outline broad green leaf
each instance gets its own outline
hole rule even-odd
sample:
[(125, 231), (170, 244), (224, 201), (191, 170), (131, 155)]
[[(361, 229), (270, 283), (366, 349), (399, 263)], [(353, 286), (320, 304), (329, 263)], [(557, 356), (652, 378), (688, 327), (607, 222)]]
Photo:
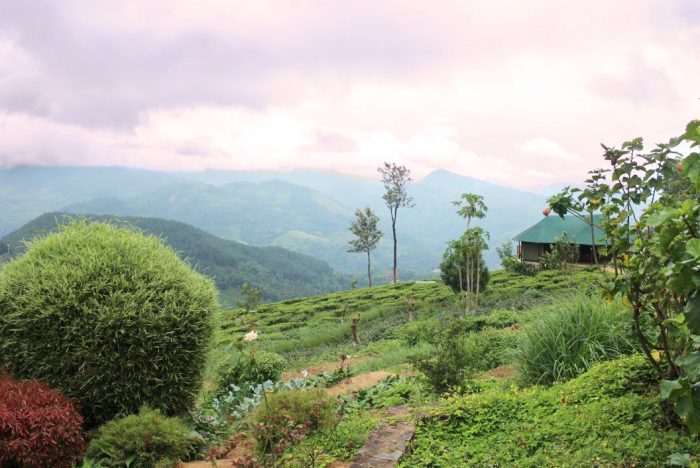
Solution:
[(653, 227), (657, 227), (665, 223), (669, 220), (677, 215), (678, 211), (674, 209), (667, 208), (651, 213), (647, 219), (648, 224)]
[(682, 389), (683, 389), (683, 385), (677, 380), (662, 380), (660, 383), (660, 394), (661, 398), (665, 400), (670, 398), (673, 394)]
[(700, 352), (696, 351), (683, 355), (679, 356), (676, 360), (676, 364), (682, 368), (684, 372), (686, 377), (692, 381), (696, 381), (700, 376)]
[(673, 466), (690, 466), (691, 462), (690, 454), (686, 453), (672, 453), (666, 460), (666, 465)]
[(700, 432), (700, 391), (692, 389), (689, 389), (677, 397), (676, 404), (676, 411), (691, 432), (696, 434)]
[(686, 252), (694, 258), (696, 259), (700, 258), (700, 239), (690, 239), (686, 244)]

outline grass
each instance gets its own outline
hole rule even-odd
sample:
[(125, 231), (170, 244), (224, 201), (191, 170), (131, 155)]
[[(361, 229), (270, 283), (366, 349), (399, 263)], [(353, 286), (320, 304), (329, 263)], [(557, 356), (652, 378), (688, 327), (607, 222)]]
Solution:
[(631, 328), (631, 317), (619, 300), (608, 304), (599, 296), (592, 297), (581, 295), (564, 303), (556, 304), (553, 312), (538, 319), (526, 328), (524, 344), (519, 355), (519, 366), (523, 380), (530, 384), (549, 384), (570, 379), (584, 373), (595, 363), (612, 359), (625, 354), (630, 354), (638, 349)]

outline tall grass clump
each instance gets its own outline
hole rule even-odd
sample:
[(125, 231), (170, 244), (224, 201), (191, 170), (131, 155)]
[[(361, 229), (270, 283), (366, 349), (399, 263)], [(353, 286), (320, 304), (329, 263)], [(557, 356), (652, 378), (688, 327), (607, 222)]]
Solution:
[(618, 300), (607, 304), (602, 298), (596, 297), (579, 296), (557, 306), (555, 311), (542, 317), (526, 328), (523, 343), (518, 357), (520, 374), (526, 384), (550, 384), (574, 378), (586, 372), (595, 363), (609, 360), (636, 351), (636, 341), (631, 331), (629, 314)]
[(0, 280), (0, 361), (16, 378), (41, 380), (77, 401), (88, 425), (94, 425), (120, 414), (136, 413), (144, 403), (170, 414), (185, 412), (201, 385), (201, 377), (212, 331), (212, 316), (217, 307), (214, 284), (196, 272), (158, 239), (135, 231), (106, 224), (77, 221), (56, 233), (32, 242), (25, 254), (6, 265)]

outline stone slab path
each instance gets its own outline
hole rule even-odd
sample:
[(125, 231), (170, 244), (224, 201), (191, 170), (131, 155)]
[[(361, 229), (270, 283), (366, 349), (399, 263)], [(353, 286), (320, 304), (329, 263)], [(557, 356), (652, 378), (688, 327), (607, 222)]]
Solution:
[[(352, 468), (376, 467), (387, 468), (396, 466), (404, 454), (408, 444), (413, 437), (415, 430), (415, 424), (407, 421), (399, 420), (391, 424), (385, 424), (380, 426), (376, 429), (350, 466)], [(406, 415), (407, 411), (406, 407), (395, 407), (388, 410), (389, 416), (398, 417)]]

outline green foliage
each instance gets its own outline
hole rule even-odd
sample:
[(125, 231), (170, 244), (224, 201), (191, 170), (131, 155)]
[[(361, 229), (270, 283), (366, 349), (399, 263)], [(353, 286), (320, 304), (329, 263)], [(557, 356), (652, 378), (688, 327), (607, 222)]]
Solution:
[(412, 181), (410, 174), (410, 170), (404, 166), (400, 166), (394, 163), (383, 162), (385, 163), (377, 169), (381, 176), (385, 191), (382, 197), (390, 213), (391, 224), (393, 240), (393, 282), (397, 283), (398, 279), (397, 262), (397, 233), (396, 229), (398, 209), (404, 207), (413, 207), (413, 198), (408, 195), (407, 188), (408, 184)]
[(370, 252), (375, 249), (383, 234), (381, 230), (379, 230), (377, 226), (379, 219), (374, 213), (368, 205), (364, 210), (357, 209), (355, 213), (355, 219), (351, 221), (350, 228), (351, 233), (356, 237), (349, 241), (350, 247), (349, 252), (362, 253), (367, 253), (367, 263), (368, 283), (371, 288), (372, 284), (370, 257)]
[(283, 371), (286, 365), (286, 361), (278, 354), (266, 351), (254, 351), (251, 353), (242, 353), (226, 362), (218, 368), (216, 381), (219, 392), (227, 392), (232, 385), (240, 386), (244, 383), (248, 383), (253, 384), (262, 383), (269, 380), (275, 382), (280, 380)]
[(42, 380), (78, 402), (89, 425), (105, 421), (118, 414), (131, 414), (145, 403), (171, 414), (185, 412), (200, 388), (202, 372), (212, 331), (212, 315), (217, 308), (215, 288), (211, 282), (194, 271), (156, 238), (106, 224), (77, 222), (57, 233), (32, 243), (26, 254), (8, 263), (0, 279), (0, 354), (3, 363), (16, 377)]
[(244, 310), (244, 312), (248, 314), (255, 310), (259, 306), (261, 299), (263, 295), (263, 291), (252, 287), (246, 282), (244, 282), (241, 288), (242, 299), (238, 301), (237, 305)]
[(495, 249), (498, 256), (501, 261), (503, 267), (503, 263), (506, 259), (514, 257), (513, 250), (513, 243), (510, 239), (505, 241), (499, 246)]
[(538, 271), (538, 266), (531, 263), (525, 262), (514, 256), (505, 257), (502, 262), (502, 267), (507, 271), (529, 276), (534, 276)]
[(432, 400), (433, 396), (425, 382), (418, 378), (412, 377), (392, 376), (384, 379), (374, 386), (342, 397), (344, 404), (345, 411), (354, 413), (360, 410), (365, 410), (379, 408), (387, 408), (407, 404), (416, 405), (425, 403)]
[(314, 432), (328, 428), (336, 421), (336, 404), (323, 390), (317, 389), (307, 390), (283, 390), (266, 396), (266, 401), (260, 404), (251, 415), (252, 432), (257, 441), (262, 452), (276, 451), (281, 447), (299, 440)]
[(452, 388), (460, 387), (467, 378), (473, 377), (476, 373), (492, 369), (511, 361), (519, 342), (518, 331), (511, 329), (484, 329), (479, 332), (462, 333), (462, 324), (458, 321), (450, 325), (437, 339), (435, 354), (427, 358), (418, 358), (413, 361), (414, 366), (427, 376), (429, 383), (440, 393)]
[(316, 452), (320, 463), (315, 466), (326, 466), (336, 460), (348, 461), (353, 460), (369, 438), (372, 432), (380, 422), (376, 415), (369, 413), (359, 413), (350, 417), (342, 418), (336, 426), (313, 434), (292, 447), (287, 449), (281, 461), (282, 466), (289, 467), (305, 467), (314, 466), (309, 461), (309, 453)]
[(561, 236), (555, 239), (555, 243), (550, 252), (546, 252), (540, 257), (539, 262), (541, 268), (545, 270), (557, 270), (565, 268), (568, 265), (574, 263), (578, 260), (578, 245), (570, 240), (566, 232), (563, 232)]
[(553, 313), (544, 316), (527, 327), (523, 344), (519, 357), (519, 370), (524, 381), (530, 384), (549, 384), (570, 379), (584, 373), (595, 363), (612, 359), (623, 354), (629, 354), (638, 349), (630, 325), (630, 314), (622, 306), (619, 301), (608, 304), (598, 297), (580, 296), (559, 305)]
[[(561, 216), (568, 212), (575, 214), (592, 206), (599, 208), (603, 215), (601, 226), (608, 239), (607, 252), (611, 257), (616, 276), (607, 289), (609, 296), (622, 295), (633, 309), (632, 318), (639, 343), (649, 361), (666, 380), (661, 385), (662, 396), (673, 403), (678, 414), (693, 432), (700, 432), (700, 391), (696, 385), (700, 380), (700, 323), (700, 189), (700, 121), (696, 120), (689, 123), (682, 135), (645, 153), (643, 139), (637, 138), (623, 143), (619, 149), (603, 145), (605, 158), (611, 168), (591, 171), (585, 190), (568, 189), (548, 200), (552, 209)], [(681, 153), (676, 149), (681, 143), (689, 144), (691, 152), (680, 160)], [(643, 332), (645, 324), (653, 324), (656, 328), (655, 337)], [(662, 359), (657, 360), (652, 352), (660, 349)], [(646, 207), (640, 217), (638, 207)]]
[(176, 467), (179, 461), (186, 459), (190, 453), (196, 441), (190, 438), (190, 432), (186, 425), (178, 419), (163, 416), (159, 411), (143, 407), (137, 415), (132, 415), (119, 419), (113, 420), (100, 427), (97, 433), (90, 443), (87, 452), (87, 458), (101, 466), (117, 467), (121, 466), (149, 468), (156, 466), (169, 467)]
[[(466, 247), (463, 241), (459, 240), (451, 243), (444, 253), (440, 266), (441, 277), (442, 281), (452, 289), (456, 293), (467, 291), (467, 270), (472, 272), (471, 280), (476, 282), (476, 274), (475, 270), (468, 270), (467, 263), (467, 257), (465, 251)], [(480, 258), (479, 262), (480, 266), (479, 285), (480, 292), (483, 292), (486, 288), (490, 277), (489, 270), (480, 251)]]
[(661, 466), (672, 452), (700, 454), (700, 442), (668, 422), (658, 399), (654, 396), (653, 369), (638, 355), (616, 361), (597, 364), (587, 373), (566, 383), (547, 388), (484, 388), (483, 392), (461, 397), (450, 398), (428, 412), (429, 416), (420, 422), (408, 453), (399, 466), (506, 466), (529, 467), (578, 466)]
[[(242, 285), (247, 282), (251, 288), (265, 291), (261, 300), (270, 301), (337, 291), (347, 288), (349, 277), (334, 272), (326, 262), (278, 247), (256, 247), (215, 236), (191, 225), (175, 221), (155, 218), (100, 216), (88, 216), (87, 221), (102, 222), (124, 227), (135, 228), (154, 235), (171, 247), (184, 259), (188, 261), (201, 273), (213, 278), (221, 294), (221, 300), (224, 305), (234, 307), (243, 296), (241, 292)], [(33, 220), (8, 236), (4, 237), (0, 243), (0, 253), (4, 252), (5, 245), (9, 243), (13, 257), (25, 252), (24, 241), (59, 230), (59, 226), (70, 222), (80, 216), (61, 213), (47, 213)], [(101, 212), (115, 212), (108, 210)]]

